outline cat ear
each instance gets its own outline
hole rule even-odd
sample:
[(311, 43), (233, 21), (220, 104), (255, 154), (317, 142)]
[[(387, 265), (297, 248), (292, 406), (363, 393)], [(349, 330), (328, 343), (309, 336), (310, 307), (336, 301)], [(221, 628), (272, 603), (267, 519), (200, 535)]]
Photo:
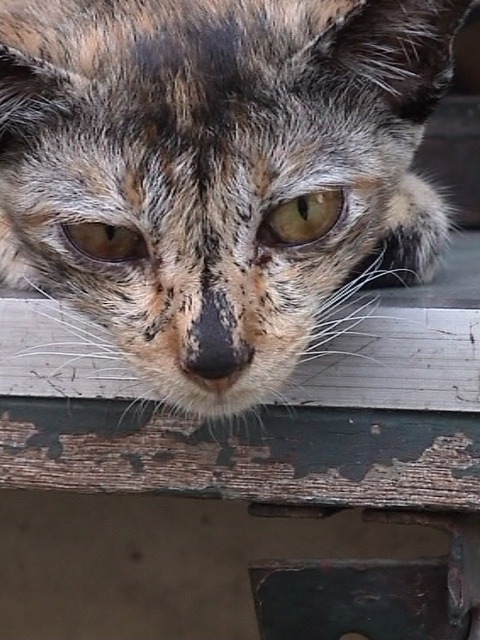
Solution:
[(333, 25), (313, 44), (310, 53), (316, 63), (333, 65), (336, 72), (348, 76), (344, 79), (348, 82), (356, 79), (366, 85), (376, 85), (400, 117), (423, 123), (450, 82), (452, 71), (452, 53), (453, 39), (470, 5), (473, 0), (359, 0), (359, 6), (340, 21)]
[(21, 134), (35, 128), (50, 116), (65, 109), (77, 78), (65, 71), (41, 59), (23, 53), (13, 48), (0, 44), (0, 133), (3, 137), (7, 134)]

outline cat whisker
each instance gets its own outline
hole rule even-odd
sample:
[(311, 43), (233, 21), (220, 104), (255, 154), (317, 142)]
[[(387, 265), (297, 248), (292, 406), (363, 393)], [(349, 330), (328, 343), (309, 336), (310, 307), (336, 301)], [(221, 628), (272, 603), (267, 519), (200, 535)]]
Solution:
[(292, 403), (282, 392), (273, 388), (268, 388), (268, 392), (272, 397), (276, 399), (283, 408), (287, 409), (288, 413), (291, 418), (295, 418), (297, 415), (296, 407)]
[[(122, 396), (122, 394), (128, 394), (128, 396), (132, 395), (132, 391), (138, 387), (143, 385), (143, 380), (139, 378), (134, 378), (131, 380), (125, 379), (126, 382), (133, 382), (133, 384), (126, 385), (121, 387), (118, 391), (118, 396)], [(141, 397), (148, 395), (152, 392), (148, 390), (143, 393)]]
[[(324, 349), (320, 350), (320, 348), (332, 342), (340, 336), (345, 334), (350, 335), (350, 327), (346, 327), (343, 331), (339, 332), (336, 334), (328, 336), (326, 339), (316, 342), (311, 345), (305, 350), (301, 353), (301, 362), (305, 362), (307, 361), (304, 356), (312, 355), (318, 353), (326, 354), (331, 353), (332, 355), (335, 351), (328, 349)], [(373, 335), (370, 336), (374, 340), (378, 340), (380, 337)]]
[[(350, 309), (352, 310), (347, 312), (349, 315), (357, 313), (363, 309), (378, 303), (379, 299), (379, 296), (362, 295), (364, 296), (354, 298), (353, 300), (348, 298), (338, 303), (335, 310), (333, 310), (328, 313), (317, 313), (318, 319), (323, 321), (315, 323), (317, 327), (328, 326), (345, 318), (347, 316), (338, 316), (339, 312), (345, 313)], [(331, 320), (327, 319), (333, 316)]]
[[(361, 317), (362, 321), (371, 319), (374, 320), (396, 320), (403, 323), (407, 323), (411, 325), (424, 326), (424, 324), (420, 321), (411, 319), (404, 316), (386, 315), (378, 314), (374, 313), (375, 309), (373, 309), (371, 314)], [(386, 339), (388, 336), (382, 336), (382, 339)]]
[(24, 279), (28, 285), (43, 297), (55, 304), (59, 313), (61, 313), (80, 322), (85, 325), (93, 327), (108, 334), (108, 330), (93, 322), (87, 318), (64, 306), (65, 305), (32, 281), (28, 277), (24, 276)]
[(50, 378), (55, 376), (63, 369), (71, 365), (80, 360), (87, 358), (118, 360), (119, 358), (110, 357), (100, 354), (85, 353), (87, 354), (77, 354), (72, 358), (63, 363), (59, 366), (52, 372), (47, 376)]
[[(334, 336), (338, 334), (336, 327), (344, 324), (349, 321), (353, 321), (357, 320), (360, 322), (371, 319), (376, 317), (373, 315), (366, 315), (358, 317), (355, 316), (344, 321), (337, 323), (329, 328), (329, 330), (321, 330), (317, 332), (312, 333), (310, 337), (310, 341), (316, 340), (321, 338), (325, 336)], [(381, 336), (365, 331), (349, 331), (349, 334), (361, 337), (367, 337), (378, 338)], [(351, 328), (354, 328), (353, 324)]]
[(77, 312), (60, 302), (55, 310), (60, 314), (58, 318), (61, 322), (64, 317), (73, 322), (75, 326), (82, 325), (96, 331), (95, 336), (99, 333), (104, 334), (105, 338), (98, 338), (107, 342), (110, 338), (110, 332), (104, 327), (96, 323), (91, 321), (81, 313)]
[[(311, 346), (307, 349), (313, 348), (317, 348), (322, 345), (328, 343), (341, 336), (345, 334), (350, 334), (351, 330), (363, 322), (371, 316), (365, 316), (358, 318), (352, 318), (351, 320), (352, 324), (348, 325), (340, 330), (326, 333), (322, 333), (318, 335), (313, 337), (311, 341)], [(377, 338), (379, 336), (372, 336), (373, 338)]]
[(18, 359), (23, 357), (42, 356), (54, 356), (86, 358), (90, 357), (93, 358), (119, 361), (123, 358), (116, 356), (108, 355), (103, 352), (99, 353), (95, 353), (89, 352), (81, 354), (68, 352), (52, 351), (46, 351), (32, 352), (21, 352), (7, 357), (10, 359)]
[[(82, 359), (89, 358), (100, 360), (122, 361), (123, 357), (120, 351), (113, 345), (108, 343), (107, 339), (99, 336), (98, 331), (107, 334), (106, 330), (80, 316), (81, 315), (68, 311), (62, 305), (58, 309), (58, 314), (67, 317), (69, 322), (62, 317), (36, 310), (37, 314), (58, 324), (79, 340), (81, 342), (69, 341), (64, 341), (56, 343), (47, 343), (30, 347), (14, 357), (31, 356), (52, 356), (71, 357), (50, 373), (49, 377), (55, 376), (63, 369)], [(84, 346), (90, 350), (83, 353), (77, 353), (58, 351), (47, 352), (41, 350), (50, 346), (54, 347), (67, 346)], [(57, 304), (53, 297), (29, 281), (30, 286), (49, 300)], [(95, 330), (95, 333), (82, 327), (79, 324)], [(89, 379), (101, 380), (100, 376), (93, 376)], [(92, 349), (100, 350), (100, 352), (92, 351)]]
[[(44, 351), (45, 347), (49, 347), (76, 346), (76, 343), (51, 343), (49, 344), (32, 346), (12, 354), (7, 355), (0, 360), (0, 363), (5, 363), (24, 358), (47, 357), (71, 357), (75, 358), (80, 357), (87, 357), (109, 359), (120, 359), (104, 352), (98, 353), (91, 351), (84, 353), (65, 352), (57, 349), (58, 350)], [(88, 345), (85, 343), (81, 343), (77, 346), (87, 346), (91, 348), (98, 348), (100, 345)]]
[[(311, 338), (313, 341), (318, 338), (325, 338), (314, 344), (303, 354), (312, 353), (321, 346), (346, 333), (353, 333), (353, 329), (366, 319), (395, 319), (390, 316), (381, 316), (373, 313), (378, 306), (379, 295), (377, 295), (359, 307), (355, 306), (353, 310), (346, 316), (318, 323)], [(365, 298), (364, 296), (357, 300), (351, 300), (352, 296), (366, 283), (386, 274), (390, 274), (406, 270), (378, 270), (374, 268), (363, 273), (337, 292), (324, 304), (320, 308), (317, 314), (318, 319), (329, 318), (334, 312), (337, 314)], [(368, 315), (358, 315), (364, 310), (375, 305)], [(346, 323), (351, 323), (340, 331), (334, 332), (335, 328)], [(342, 302), (348, 300), (347, 304), (342, 307)], [(382, 259), (381, 254), (376, 261)], [(327, 326), (330, 331), (324, 331)]]
[[(44, 349), (48, 347), (86, 346), (105, 350), (104, 345), (91, 342), (84, 341), (80, 342), (68, 341), (64, 341), (60, 342), (55, 342), (39, 344), (34, 345), (30, 347), (27, 347), (19, 353), (24, 353), (27, 355), (35, 355), (37, 349)], [(111, 353), (116, 353), (112, 349)]]
[(115, 381), (119, 382), (126, 381), (136, 381), (140, 382), (139, 378), (135, 377), (130, 377), (106, 376), (90, 376), (86, 379), (92, 380), (105, 381)]
[[(359, 307), (354, 307), (347, 315), (336, 317), (332, 320), (316, 324), (314, 333), (311, 335), (322, 335), (324, 331), (322, 327), (330, 330), (340, 325), (350, 321), (363, 320), (371, 317), (373, 313), (378, 307), (378, 300), (374, 299), (367, 302)], [(372, 307), (369, 314), (364, 315), (359, 315), (370, 307)], [(348, 310), (349, 305), (344, 308)], [(341, 312), (339, 308), (338, 313)]]
[[(260, 428), (260, 432), (264, 435), (266, 434), (266, 429), (264, 421), (261, 413), (261, 409), (265, 409), (265, 405), (260, 405), (258, 406), (254, 406), (250, 409), (250, 413), (254, 416)], [(244, 417), (244, 424), (245, 432), (248, 439), (249, 436), (249, 430), (251, 427), (248, 422), (246, 418), (247, 418), (245, 414), (241, 414), (237, 417)]]
[[(133, 410), (136, 404), (140, 405), (134, 409), (137, 411), (140, 409), (138, 416), (143, 410), (144, 413), (146, 404), (149, 401), (147, 396), (151, 394), (153, 390), (147, 390), (141, 395), (136, 398), (131, 402), (129, 404), (123, 412), (119, 419), (117, 423), (117, 431), (119, 430), (129, 411)], [(141, 404), (142, 402), (146, 403), (142, 406)]]
[(81, 328), (62, 319), (38, 310), (34, 310), (36, 314), (42, 317), (53, 321), (70, 331), (68, 332), (80, 339), (94, 339), (99, 341), (105, 344), (105, 348), (112, 348), (112, 346), (105, 340), (99, 336), (91, 332)]
[[(325, 349), (320, 350), (321, 347), (346, 334), (348, 335), (361, 334), (361, 332), (354, 332), (353, 329), (366, 320), (372, 318), (374, 312), (377, 307), (372, 308), (371, 313), (364, 315), (355, 315), (359, 312), (362, 312), (378, 300), (378, 296), (376, 299), (368, 301), (359, 308), (354, 310), (347, 316), (343, 318), (339, 318), (338, 322), (334, 322), (330, 329), (332, 329), (345, 323), (350, 323), (337, 332), (333, 330), (326, 332), (320, 331), (312, 336), (313, 343), (300, 355), (300, 363), (306, 363), (328, 355), (354, 356), (363, 358), (371, 361), (378, 365), (384, 366), (388, 366), (372, 357), (356, 352), (351, 352)], [(375, 339), (379, 336), (369, 336)], [(316, 338), (321, 338), (320, 340), (315, 342)]]
[[(353, 336), (358, 337), (375, 339), (376, 340), (380, 339), (380, 335), (376, 334), (357, 331), (351, 331), (349, 327), (344, 331), (340, 332), (327, 332), (319, 335), (313, 338), (320, 338), (325, 337), (325, 343), (327, 343), (334, 340), (345, 333), (349, 336)], [(323, 344), (323, 341), (317, 342), (319, 343), (312, 342), (310, 346), (303, 352), (305, 353), (312, 349), (314, 349)]]
[(359, 291), (363, 287), (378, 279), (387, 275), (392, 275), (398, 278), (401, 283), (405, 284), (400, 274), (415, 274), (411, 270), (404, 268), (386, 270), (377, 268), (383, 259), (385, 252), (385, 248), (370, 266), (352, 280), (341, 287), (326, 299), (322, 304), (318, 312), (320, 314), (325, 310), (330, 308), (340, 300), (344, 300), (349, 298)]
[(348, 315), (329, 324), (327, 332), (321, 325), (311, 334), (310, 342), (330, 336), (330, 339), (354, 329), (363, 322), (374, 317), (374, 312), (377, 308), (376, 304), (371, 310), (370, 313), (357, 315), (357, 312), (365, 311), (369, 305), (364, 305), (359, 309), (352, 312)]
[[(311, 344), (304, 353), (308, 353), (346, 334), (349, 335), (355, 335), (355, 333), (351, 330), (366, 320), (373, 316), (364, 316), (359, 318), (352, 318), (352, 324), (348, 325), (339, 331), (333, 331), (313, 337)], [(379, 336), (373, 335), (369, 335), (367, 336), (375, 340), (379, 340)], [(356, 335), (362, 335), (358, 331)]]
[[(342, 287), (323, 301), (316, 313), (316, 317), (329, 317), (340, 305), (349, 300), (351, 300), (352, 305), (356, 301), (351, 299), (367, 282), (370, 282), (384, 274), (381, 272), (374, 272), (376, 275), (372, 273), (370, 279), (355, 280)], [(373, 295), (367, 293), (359, 298), (359, 301), (366, 298), (378, 299), (378, 294), (371, 296)]]
[(320, 351), (317, 353), (309, 353), (309, 357), (300, 359), (302, 364), (307, 363), (325, 356), (337, 355), (349, 357), (351, 356), (356, 357), (367, 360), (379, 366), (391, 369), (391, 366), (384, 363), (379, 360), (367, 355), (359, 353), (353, 352), (333, 350), (326, 350), (324, 351)]
[(131, 374), (132, 372), (130, 368), (129, 367), (121, 366), (123, 367), (118, 366), (120, 367), (107, 367), (100, 369), (96, 369), (96, 373), (104, 373), (108, 371), (122, 371), (127, 372)]

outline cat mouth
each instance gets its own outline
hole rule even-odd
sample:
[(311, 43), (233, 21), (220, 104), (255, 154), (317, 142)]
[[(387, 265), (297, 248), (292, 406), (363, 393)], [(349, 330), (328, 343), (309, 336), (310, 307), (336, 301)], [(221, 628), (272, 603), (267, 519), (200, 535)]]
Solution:
[(244, 369), (241, 369), (234, 371), (228, 375), (219, 377), (208, 377), (202, 376), (186, 369), (182, 368), (181, 370), (183, 375), (197, 387), (209, 393), (213, 396), (221, 398), (225, 396), (229, 391), (244, 374)]
[(183, 377), (188, 380), (191, 391), (185, 408), (188, 413), (196, 413), (203, 416), (211, 417), (231, 415), (233, 413), (239, 413), (251, 407), (253, 403), (251, 389), (245, 389), (246, 385), (240, 383), (244, 376), (244, 370), (237, 370), (229, 375), (219, 378), (207, 378), (188, 372), (182, 371)]
[[(176, 404), (188, 415), (194, 415), (206, 418), (221, 418), (241, 414), (258, 404), (267, 401), (267, 390), (254, 383), (248, 376), (249, 366), (221, 378), (206, 378), (181, 370), (183, 380), (188, 385), (182, 385)], [(171, 396), (168, 403), (172, 400)]]

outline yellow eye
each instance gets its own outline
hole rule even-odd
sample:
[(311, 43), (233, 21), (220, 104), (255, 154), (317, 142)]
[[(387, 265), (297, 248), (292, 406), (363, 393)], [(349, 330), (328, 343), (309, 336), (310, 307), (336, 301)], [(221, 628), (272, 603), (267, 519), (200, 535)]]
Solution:
[(279, 207), (270, 213), (266, 221), (267, 226), (274, 236), (269, 243), (304, 244), (312, 242), (320, 238), (330, 231), (338, 220), (343, 208), (343, 191), (334, 189), (300, 197)]
[(88, 257), (102, 262), (120, 262), (138, 259), (147, 256), (147, 248), (141, 235), (134, 231), (125, 227), (113, 226), (100, 223), (85, 223), (81, 224), (63, 225), (64, 232), (68, 240), (73, 247)]

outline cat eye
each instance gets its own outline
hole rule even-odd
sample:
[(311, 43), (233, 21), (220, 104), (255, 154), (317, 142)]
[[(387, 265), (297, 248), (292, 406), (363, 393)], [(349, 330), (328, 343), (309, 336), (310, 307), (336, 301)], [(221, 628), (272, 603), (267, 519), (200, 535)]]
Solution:
[(274, 245), (284, 244), (289, 245), (300, 245), (310, 243), (323, 237), (331, 230), (339, 219), (344, 207), (344, 198), (343, 191), (331, 189), (309, 195), (303, 196), (282, 205), (272, 211), (267, 218), (261, 230), (261, 240), (267, 244)]
[(147, 256), (147, 249), (144, 239), (140, 234), (129, 228), (98, 223), (83, 223), (79, 224), (63, 225), (63, 230), (68, 241), (77, 251), (94, 260), (106, 262), (124, 262), (139, 259)]

